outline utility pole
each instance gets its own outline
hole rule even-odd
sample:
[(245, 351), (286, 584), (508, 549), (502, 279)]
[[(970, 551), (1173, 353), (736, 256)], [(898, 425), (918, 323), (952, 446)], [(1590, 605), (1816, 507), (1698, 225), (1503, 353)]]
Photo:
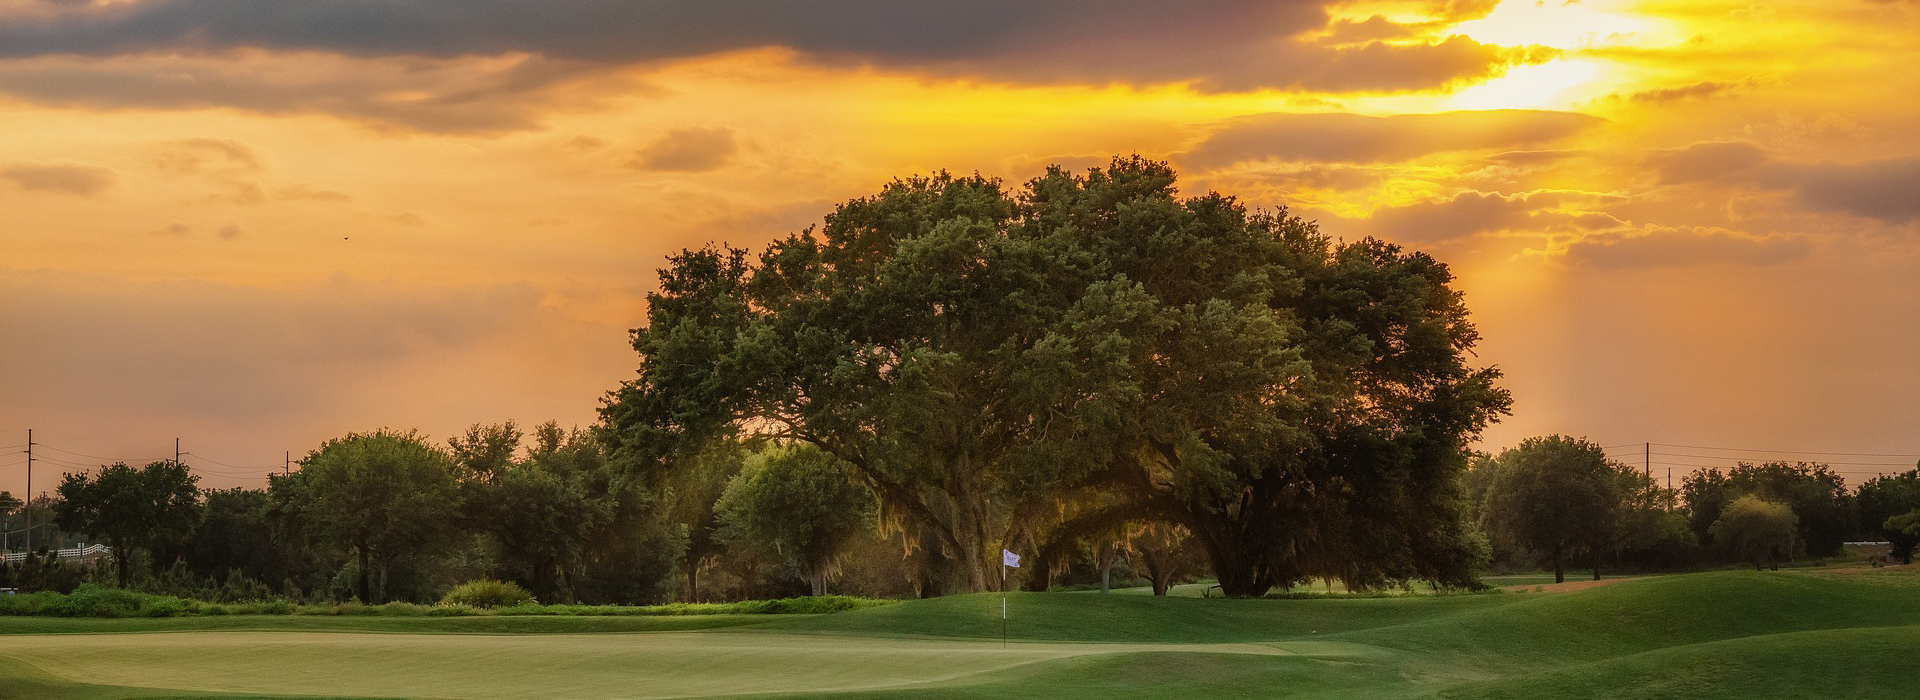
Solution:
[(26, 527), (25, 542), (26, 551), (30, 556), (33, 551), (32, 546), (32, 532), (31, 503), (32, 499), (31, 482), (32, 468), (34, 459), (33, 454), (34, 441), (32, 429), (28, 429), (27, 458), (27, 480), (23, 506)]
[(181, 463), (180, 438), (176, 437), (176, 443), (175, 447), (174, 460), (173, 460), (176, 465)]
[(283, 451), (283, 476), (290, 475), (290, 450), (288, 451)]

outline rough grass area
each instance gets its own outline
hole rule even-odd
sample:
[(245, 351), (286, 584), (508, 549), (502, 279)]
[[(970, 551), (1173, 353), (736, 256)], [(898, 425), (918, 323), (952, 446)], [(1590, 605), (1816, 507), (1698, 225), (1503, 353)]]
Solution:
[[(14, 618), (0, 623), (74, 625), (46, 632), (177, 631), (165, 634), (0, 634), (0, 697), (63, 700), (164, 697), (503, 698), (588, 699), (690, 697), (823, 698), (1188, 698), (1288, 697), (1309, 698), (1914, 698), (1912, 650), (1920, 647), (1920, 574), (1882, 571), (1722, 572), (1658, 577), (1572, 592), (1320, 600), (1236, 600), (1088, 594), (1011, 594), (1003, 644), (999, 594), (960, 596), (813, 616), (610, 617), (514, 616), (451, 618), (268, 616), (254, 618), (104, 619)], [(709, 621), (727, 628), (683, 630), (637, 626), (615, 635), (592, 625)], [(386, 634), (316, 633), (298, 624), (367, 623)], [(445, 627), (476, 623), (529, 625), (521, 635), (403, 633), (503, 631)], [(254, 631), (187, 631), (186, 624), (248, 623)]]

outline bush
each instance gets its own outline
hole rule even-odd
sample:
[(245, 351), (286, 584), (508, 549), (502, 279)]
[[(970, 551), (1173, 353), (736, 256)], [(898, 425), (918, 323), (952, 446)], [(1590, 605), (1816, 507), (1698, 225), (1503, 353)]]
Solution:
[(537, 601), (531, 593), (515, 583), (492, 580), (475, 580), (457, 586), (440, 600), (442, 606), (462, 605), (482, 609), (536, 605)]
[(416, 617), (425, 615), (430, 608), (403, 602), (396, 601), (383, 604), (377, 608), (377, 614), (381, 616)]
[(201, 603), (176, 597), (140, 593), (121, 589), (85, 584), (65, 595), (49, 591), (20, 595), (0, 597), (0, 615), (17, 616), (89, 617), (113, 618), (136, 617), (169, 617), (202, 613)]
[(115, 588), (108, 588), (86, 583), (50, 608), (51, 615), (65, 617), (99, 617), (112, 618), (140, 616), (145, 599), (162, 597)]
[(285, 600), (271, 600), (258, 602), (232, 604), (231, 609), (234, 614), (255, 615), (288, 615), (294, 612), (293, 606)]

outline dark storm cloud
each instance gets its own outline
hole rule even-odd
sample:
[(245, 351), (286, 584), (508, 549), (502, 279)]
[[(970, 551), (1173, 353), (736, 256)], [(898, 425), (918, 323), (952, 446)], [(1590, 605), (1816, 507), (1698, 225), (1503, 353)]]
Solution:
[(695, 127), (672, 130), (637, 152), (631, 166), (642, 170), (688, 172), (705, 172), (724, 166), (738, 150), (733, 131), (723, 128)]
[[(621, 0), (146, 0), (134, 3), (78, 7), (46, 16), (15, 17), (0, 25), (0, 59), (51, 56), (111, 57), (156, 53), (216, 53), (241, 48), (323, 52), (364, 57), (452, 57), (525, 53), (572, 63), (627, 64), (765, 47), (789, 47), (817, 60), (1021, 81), (1195, 82), (1204, 88), (1226, 90), (1283, 87), (1382, 90), (1416, 89), (1495, 72), (1510, 62), (1509, 52), (1459, 37), (1433, 45), (1326, 46), (1296, 37), (1327, 25), (1326, 0), (1203, 0), (1175, 3), (1158, 0), (976, 0), (930, 3), (889, 0), (824, 0), (813, 2)], [(1443, 4), (1440, 12), (1478, 11), (1476, 7)]]
[(73, 164), (14, 163), (0, 166), (0, 179), (26, 190), (52, 192), (85, 197), (98, 195), (112, 186), (116, 179), (114, 171), (103, 167)]
[(1434, 153), (1482, 149), (1511, 149), (1556, 141), (1604, 120), (1578, 113), (1522, 110), (1497, 110), (1374, 117), (1348, 113), (1293, 114), (1284, 112), (1232, 119), (1180, 159), (1185, 166), (1213, 169), (1238, 163), (1274, 160), (1359, 163), (1403, 161)]

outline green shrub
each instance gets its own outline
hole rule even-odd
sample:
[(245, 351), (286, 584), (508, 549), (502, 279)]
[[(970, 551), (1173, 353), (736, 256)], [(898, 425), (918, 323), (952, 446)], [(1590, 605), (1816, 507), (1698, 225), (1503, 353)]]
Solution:
[(233, 614), (254, 615), (286, 615), (295, 613), (293, 605), (284, 600), (270, 600), (236, 604), (231, 606)]
[(107, 588), (92, 584), (84, 584), (49, 608), (51, 615), (66, 617), (95, 617), (114, 618), (139, 616), (148, 595), (117, 588)]
[(457, 586), (440, 600), (440, 605), (463, 605), (475, 608), (485, 609), (531, 605), (538, 604), (533, 595), (515, 583), (492, 580), (475, 580)]
[(139, 612), (139, 616), (155, 618), (175, 617), (194, 614), (200, 611), (200, 607), (197, 602), (185, 600), (171, 596), (148, 596), (142, 602)]
[(379, 606), (376, 611), (379, 616), (400, 617), (416, 617), (426, 615), (430, 609), (425, 606), (421, 606), (408, 603), (395, 601)]

